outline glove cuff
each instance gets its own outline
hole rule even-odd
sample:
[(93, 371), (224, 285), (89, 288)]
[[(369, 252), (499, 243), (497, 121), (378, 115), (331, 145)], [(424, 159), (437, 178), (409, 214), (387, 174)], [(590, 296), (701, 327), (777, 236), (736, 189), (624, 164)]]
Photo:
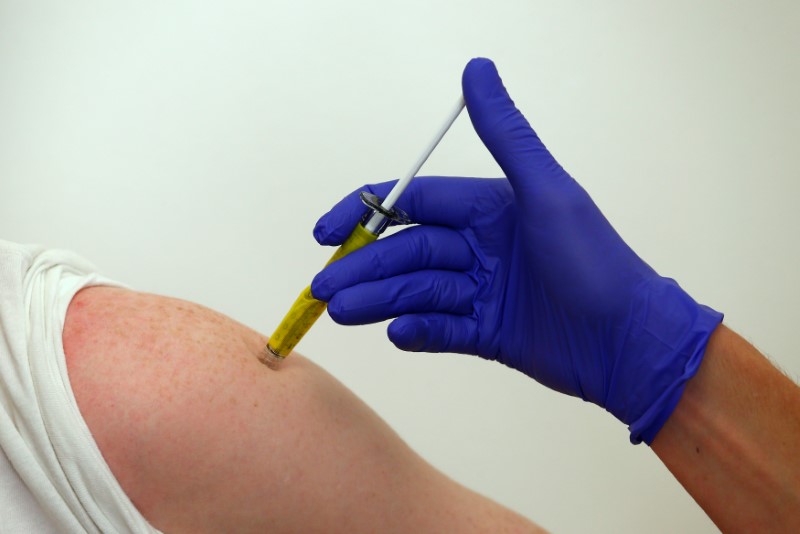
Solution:
[(637, 444), (644, 440), (649, 446), (675, 408), (685, 388), (687, 381), (695, 375), (701, 363), (710, 337), (723, 318), (722, 314), (693, 300), (674, 280), (660, 277), (647, 283), (632, 311), (632, 319), (617, 368), (622, 370), (612, 382), (616, 387), (612, 388), (606, 408), (629, 426), (631, 443)]

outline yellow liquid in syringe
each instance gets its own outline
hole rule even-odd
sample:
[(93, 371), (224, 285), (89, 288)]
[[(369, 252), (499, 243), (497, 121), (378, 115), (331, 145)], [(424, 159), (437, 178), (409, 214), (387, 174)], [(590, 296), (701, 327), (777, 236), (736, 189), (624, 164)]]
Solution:
[[(313, 298), (310, 285), (303, 290), (270, 338), (267, 345), (259, 357), (260, 361), (274, 369), (287, 357), (326, 309), (327, 303)], [(370, 232), (359, 224), (343, 244), (337, 250), (326, 264), (327, 265), (364, 246), (375, 241), (379, 236)]]

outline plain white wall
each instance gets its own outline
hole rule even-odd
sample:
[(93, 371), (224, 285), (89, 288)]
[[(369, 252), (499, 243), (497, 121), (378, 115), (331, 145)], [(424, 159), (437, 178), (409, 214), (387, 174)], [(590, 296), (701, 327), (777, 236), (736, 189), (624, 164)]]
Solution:
[[(216, 308), (267, 334), (331, 253), (317, 246), (310, 234), (317, 217), (353, 188), (402, 175), (439, 124), (460, 90), (460, 73), (468, 58), (478, 55), (494, 58), (514, 99), (563, 165), (584, 185), (629, 244), (661, 273), (676, 278), (695, 298), (727, 313), (726, 322), (757, 344), (794, 378), (800, 374), (795, 305), (800, 300), (798, 236), (800, 88), (800, 8), (796, 2), (695, 2), (375, 1), (73, 2), (0, 0), (0, 238), (74, 249), (93, 260), (103, 273), (146, 291), (182, 297)], [(629, 445), (626, 428), (597, 407), (552, 392), (502, 365), (462, 356), (404, 354), (385, 338), (385, 325), (343, 328), (324, 317), (298, 348), (359, 394), (426, 458), (454, 478), (558, 532), (714, 532), (713, 525), (646, 446)], [(501, 173), (462, 115), (422, 173), (496, 176)]]

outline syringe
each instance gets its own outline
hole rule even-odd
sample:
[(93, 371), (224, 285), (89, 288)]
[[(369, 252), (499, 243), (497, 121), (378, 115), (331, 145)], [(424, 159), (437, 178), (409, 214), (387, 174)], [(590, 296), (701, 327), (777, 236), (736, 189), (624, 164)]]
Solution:
[[(349, 253), (375, 241), (391, 221), (407, 224), (408, 220), (403, 212), (393, 206), (396, 201), (432, 153), (465, 106), (465, 102), (462, 95), (456, 105), (448, 115), (445, 122), (406, 175), (396, 183), (385, 199), (381, 200), (377, 197), (366, 192), (361, 192), (361, 200), (372, 210), (365, 214), (363, 221), (357, 225), (345, 242), (335, 252), (326, 265), (338, 260)], [(281, 362), (290, 354), (292, 350), (313, 325), (326, 308), (327, 304), (314, 298), (309, 284), (302, 292), (274, 332), (263, 351), (259, 355), (259, 360), (271, 368), (277, 370)]]

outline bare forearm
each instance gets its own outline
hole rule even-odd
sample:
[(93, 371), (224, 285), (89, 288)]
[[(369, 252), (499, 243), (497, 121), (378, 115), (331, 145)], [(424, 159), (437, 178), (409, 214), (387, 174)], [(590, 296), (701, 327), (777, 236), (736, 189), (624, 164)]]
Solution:
[(800, 532), (800, 388), (768, 362), (759, 352), (739, 336), (721, 325), (713, 334), (699, 372), (688, 384), (680, 403), (653, 443), (653, 450), (722, 531), (729, 532)]

